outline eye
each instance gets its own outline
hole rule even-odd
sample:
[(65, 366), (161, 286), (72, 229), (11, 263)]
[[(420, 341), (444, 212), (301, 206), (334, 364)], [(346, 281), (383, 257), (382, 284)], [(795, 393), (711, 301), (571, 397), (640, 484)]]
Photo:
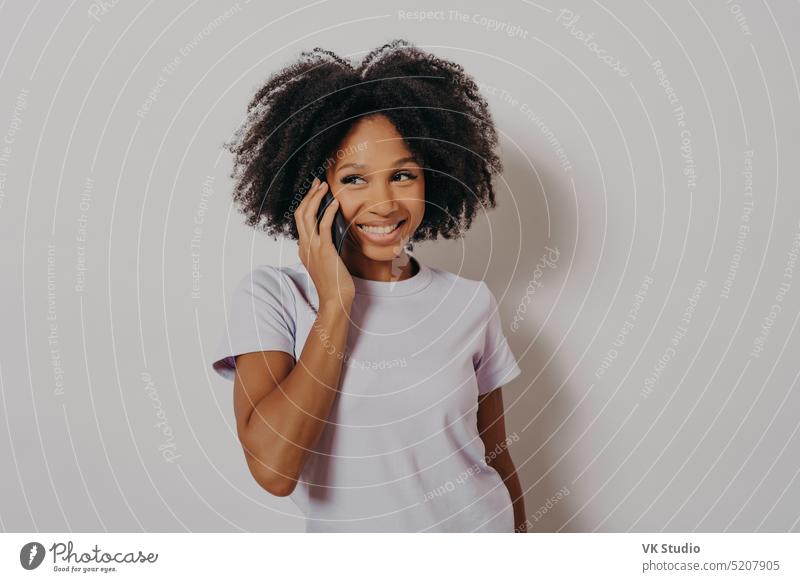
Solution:
[[(344, 184), (358, 184), (365, 183), (364, 179), (359, 175), (352, 174), (344, 176), (339, 181)], [(357, 182), (357, 180), (361, 180), (361, 182)]]
[(416, 174), (412, 172), (407, 170), (403, 170), (398, 172), (394, 174), (393, 179), (396, 179), (396, 181), (406, 181), (416, 179)]

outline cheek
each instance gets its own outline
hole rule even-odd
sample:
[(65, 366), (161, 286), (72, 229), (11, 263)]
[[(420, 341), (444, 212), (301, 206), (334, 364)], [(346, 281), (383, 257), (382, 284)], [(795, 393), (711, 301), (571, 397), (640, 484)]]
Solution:
[(343, 213), (345, 217), (350, 216), (350, 210), (353, 206), (352, 197), (344, 188), (343, 184), (328, 181), (328, 186), (329, 190), (339, 203), (339, 210)]
[(414, 214), (421, 218), (425, 210), (425, 186), (422, 180), (414, 190), (412, 197), (411, 195), (412, 200), (408, 200)]
[(358, 203), (351, 198), (346, 195), (338, 197), (337, 198), (339, 202), (339, 210), (342, 214), (345, 219), (348, 223), (355, 218), (356, 213), (358, 209)]
[(409, 208), (412, 214), (420, 218), (421, 218), (424, 213), (425, 209), (425, 201), (424, 196), (420, 196), (412, 201), (409, 201)]

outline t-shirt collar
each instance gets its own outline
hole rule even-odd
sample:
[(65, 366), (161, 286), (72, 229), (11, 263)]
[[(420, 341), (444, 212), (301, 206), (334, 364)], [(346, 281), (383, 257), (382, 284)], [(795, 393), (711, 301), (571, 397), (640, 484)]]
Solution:
[(426, 287), (431, 282), (432, 276), (430, 268), (415, 257), (409, 255), (410, 259), (417, 264), (419, 268), (417, 273), (413, 276), (404, 280), (394, 281), (378, 281), (365, 279), (351, 275), (354, 282), (355, 288), (357, 294), (376, 296), (389, 296), (393, 297), (410, 295), (420, 291)]

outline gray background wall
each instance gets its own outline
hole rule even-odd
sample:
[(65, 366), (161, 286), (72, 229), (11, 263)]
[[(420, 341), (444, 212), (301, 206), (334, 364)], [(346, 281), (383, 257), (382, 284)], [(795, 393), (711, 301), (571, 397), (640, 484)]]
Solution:
[[(429, 264), (488, 282), (500, 301), (506, 333), (524, 373), (504, 389), (509, 431), (520, 437), (511, 449), (526, 490), (526, 508), (535, 531), (800, 531), (798, 328), (800, 217), (798, 73), (800, 6), (795, 2), (693, 1), (356, 3), (253, 3), (240, 2), (3, 3), (0, 9), (0, 262), (0, 349), (0, 528), (7, 530), (119, 531), (300, 531), (303, 525), (291, 500), (268, 496), (250, 477), (234, 432), (231, 385), (211, 374), (207, 356), (222, 331), (225, 299), (235, 281), (255, 263), (296, 263), (296, 245), (273, 241), (244, 227), (230, 200), (229, 158), (220, 147), (239, 123), (252, 92), (271, 72), (316, 44), (356, 57), (397, 36), (463, 64), (483, 85), (501, 133), (505, 169), (496, 210), (482, 217), (464, 240), (419, 245), (415, 251)], [(405, 12), (442, 10), (428, 21), (412, 20)], [(558, 251), (557, 261), (541, 262), (547, 247)]]

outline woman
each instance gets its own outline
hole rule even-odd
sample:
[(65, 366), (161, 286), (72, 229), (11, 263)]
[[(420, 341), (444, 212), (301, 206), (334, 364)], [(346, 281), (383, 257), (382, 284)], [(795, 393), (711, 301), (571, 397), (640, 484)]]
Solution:
[[(401, 40), (372, 50), (357, 66), (322, 48), (301, 54), (301, 59), (271, 77), (250, 103), (248, 119), (228, 146), (235, 156), (236, 199), (251, 225), (298, 241), (300, 262), (288, 267), (258, 266), (241, 279), (232, 297), (228, 325), (213, 359), (213, 369), (234, 382), (234, 405), (238, 432), (252, 476), (271, 494), (291, 497), (307, 517), (307, 531), (525, 531), (523, 496), (508, 448), (500, 387), (521, 373), (502, 331), (495, 298), (486, 284), (431, 267), (410, 255), (413, 241), (460, 237), (478, 210), (496, 205), (490, 177), (501, 171), (491, 115), (473, 80), (456, 64), (435, 57)], [(348, 229), (339, 255), (330, 233), (336, 212), (342, 214)], [(327, 191), (334, 197), (317, 225), (318, 210)]]

